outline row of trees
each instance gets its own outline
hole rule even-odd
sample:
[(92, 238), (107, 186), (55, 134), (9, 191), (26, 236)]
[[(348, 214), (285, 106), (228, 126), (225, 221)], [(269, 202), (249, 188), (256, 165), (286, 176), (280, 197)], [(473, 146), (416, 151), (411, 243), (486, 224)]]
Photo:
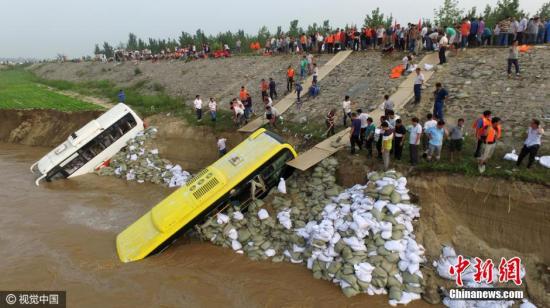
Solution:
[[(460, 23), (463, 17), (474, 18), (484, 17), (483, 18), (487, 27), (494, 28), (497, 23), (506, 18), (511, 17), (518, 19), (524, 16), (529, 16), (524, 11), (520, 9), (520, 5), (519, 0), (499, 0), (494, 8), (487, 4), (482, 13), (478, 12), (475, 6), (466, 11), (459, 7), (459, 0), (444, 0), (443, 5), (438, 9), (434, 10), (435, 21), (437, 25), (444, 26), (454, 25)], [(539, 10), (532, 16), (538, 16), (545, 20), (550, 19), (550, 0), (549, 2), (543, 3)]]
[[(311, 34), (318, 32), (324, 35), (335, 30), (330, 24), (329, 20), (324, 20), (321, 24), (314, 23), (304, 28), (300, 26), (298, 20), (292, 20), (287, 31), (283, 32), (282, 26), (277, 27), (276, 31), (272, 33), (266, 26), (262, 26), (255, 35), (247, 34), (242, 30), (235, 32), (228, 31), (214, 35), (207, 35), (203, 30), (199, 29), (193, 34), (183, 31), (178, 38), (159, 39), (149, 38), (145, 41), (130, 32), (127, 43), (120, 43), (116, 48), (125, 48), (131, 50), (142, 50), (147, 49), (156, 54), (168, 48), (172, 50), (179, 46), (189, 46), (194, 45), (198, 48), (204, 44), (209, 44), (212, 50), (219, 50), (227, 43), (233, 49), (236, 45), (237, 41), (241, 41), (241, 49), (245, 52), (250, 51), (250, 44), (255, 41), (264, 44), (267, 39), (274, 36), (279, 37), (284, 34), (296, 38), (302, 33)], [(441, 26), (453, 25), (460, 22), (463, 17), (484, 17), (487, 26), (491, 27), (504, 18), (513, 16), (517, 17), (524, 16), (525, 12), (519, 8), (519, 0), (499, 0), (496, 7), (486, 6), (483, 12), (477, 12), (476, 6), (466, 11), (460, 8), (458, 0), (444, 0), (443, 5), (434, 11), (435, 24)], [(377, 8), (366, 15), (362, 26), (371, 27), (382, 25), (389, 28), (395, 21), (392, 15), (386, 15)], [(113, 56), (115, 48), (105, 41), (102, 46), (95, 44), (94, 54), (104, 53), (108, 58)], [(550, 1), (543, 4), (536, 15), (546, 18), (550, 18)], [(430, 25), (430, 20), (423, 18), (423, 23)], [(346, 25), (345, 28), (356, 27), (353, 25)]]

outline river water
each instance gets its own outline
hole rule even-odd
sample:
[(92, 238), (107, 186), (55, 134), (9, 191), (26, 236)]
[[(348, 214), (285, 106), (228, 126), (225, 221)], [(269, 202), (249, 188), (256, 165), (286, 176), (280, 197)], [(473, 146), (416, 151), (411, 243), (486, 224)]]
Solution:
[[(115, 236), (171, 191), (155, 185), (130, 183), (115, 178), (87, 175), (68, 180), (44, 183), (39, 187), (34, 186), (34, 177), (29, 171), (28, 167), (50, 149), (0, 143), (0, 290), (67, 290), (68, 307), (217, 307), (221, 306), (240, 307), (333, 307), (350, 306), (389, 307), (386, 296), (357, 296), (347, 299), (337, 286), (326, 281), (314, 279), (311, 272), (304, 267), (287, 263), (256, 262), (227, 249), (190, 239), (182, 239), (161, 254), (138, 262), (123, 264), (117, 258), (115, 248)], [(428, 303), (417, 301), (406, 307), (427, 307)]]

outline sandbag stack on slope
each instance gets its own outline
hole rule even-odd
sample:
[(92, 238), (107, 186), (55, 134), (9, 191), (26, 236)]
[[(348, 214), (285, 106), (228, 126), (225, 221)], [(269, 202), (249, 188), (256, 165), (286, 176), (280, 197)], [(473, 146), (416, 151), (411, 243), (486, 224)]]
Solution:
[(424, 248), (415, 242), (412, 221), (419, 216), (419, 208), (409, 203), (406, 179), (396, 172), (376, 173), (369, 174), (369, 185), (357, 185), (345, 190), (336, 185), (335, 173), (337, 160), (329, 158), (320, 163), (313, 171), (298, 174), (287, 180), (288, 194), (272, 193), (265, 202), (255, 201), (244, 215), (234, 208), (209, 219), (197, 229), (203, 237), (216, 244), (231, 248), (254, 259), (270, 259), (275, 262), (284, 260), (305, 265), (312, 271), (315, 278), (328, 280), (340, 285), (345, 295), (350, 296), (361, 293), (378, 294), (390, 293), (390, 304), (407, 303), (414, 299), (419, 299), (423, 288), (423, 278), (419, 268), (424, 259)]
[(295, 263), (303, 263), (302, 255), (305, 249), (305, 240), (296, 233), (293, 229), (304, 227), (308, 221), (312, 220), (321, 215), (323, 209), (322, 204), (326, 203), (330, 197), (337, 195), (341, 190), (336, 184), (335, 172), (338, 162), (334, 159), (326, 159), (310, 172), (297, 174), (287, 181), (287, 194), (283, 195), (273, 190), (269, 199), (269, 204), (265, 205), (262, 200), (255, 200), (248, 206), (246, 214), (241, 213), (237, 204), (226, 211), (210, 218), (197, 228), (202, 237), (218, 245), (230, 247), (239, 253), (245, 253), (249, 257), (254, 260), (271, 258), (275, 263), (285, 260)]
[(127, 146), (112, 158), (108, 167), (101, 168), (97, 173), (100, 175), (114, 175), (130, 181), (135, 180), (140, 183), (147, 181), (157, 184), (167, 185), (170, 187), (178, 187), (183, 185), (191, 178), (191, 174), (186, 171), (182, 170), (181, 166), (172, 164), (169, 160), (159, 158), (158, 149), (150, 149), (145, 142), (150, 138), (154, 138), (158, 129), (150, 127), (139, 133), (135, 137), (127, 142)]

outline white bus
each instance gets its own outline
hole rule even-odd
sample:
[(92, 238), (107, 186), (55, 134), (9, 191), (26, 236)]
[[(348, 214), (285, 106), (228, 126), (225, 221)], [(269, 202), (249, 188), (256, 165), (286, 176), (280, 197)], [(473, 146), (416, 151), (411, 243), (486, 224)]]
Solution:
[(41, 175), (34, 181), (37, 186), (42, 179), (50, 180), (60, 178), (69, 178), (92, 172), (112, 157), (126, 145), (127, 141), (133, 138), (144, 129), (143, 123), (136, 113), (123, 103), (119, 103), (96, 119), (91, 121), (77, 131), (71, 134), (68, 139), (31, 166), (30, 169), (34, 174), (36, 168)]

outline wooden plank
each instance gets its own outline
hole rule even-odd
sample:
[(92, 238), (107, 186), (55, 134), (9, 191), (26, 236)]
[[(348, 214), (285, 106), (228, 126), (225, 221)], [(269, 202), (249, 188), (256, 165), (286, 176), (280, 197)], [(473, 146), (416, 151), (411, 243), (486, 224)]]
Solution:
[[(300, 170), (305, 171), (323, 160), (327, 158), (346, 146), (349, 142), (349, 138), (350, 128), (347, 128), (324, 140), (316, 145), (311, 149), (301, 154), (293, 160), (286, 164)], [(402, 83), (398, 86), (397, 91), (389, 97), (394, 103), (394, 109), (397, 111), (403, 108), (414, 96), (413, 90), (415, 75), (413, 72), (405, 78)], [(433, 53), (425, 56), (419, 63), (419, 67), (423, 68), (425, 64), (436, 65), (439, 61), (437, 53)], [(372, 111), (369, 115), (376, 121), (384, 114), (380, 104), (376, 109)], [(429, 80), (433, 75), (435, 71), (423, 71), (425, 81)], [(333, 143), (340, 139), (339, 146), (335, 147)]]
[[(318, 70), (318, 81), (319, 81), (329, 74), (332, 70), (346, 59), (353, 51), (350, 50), (339, 52), (335, 55), (324, 65)], [(274, 106), (280, 114), (284, 113), (287, 110), (296, 102), (295, 95), (296, 94), (290, 93), (289, 94), (276, 103)], [(250, 133), (255, 131), (267, 123), (263, 116), (260, 116), (239, 129), (238, 132), (243, 132)], [(302, 84), (311, 84), (313, 80), (313, 76), (309, 76)]]

